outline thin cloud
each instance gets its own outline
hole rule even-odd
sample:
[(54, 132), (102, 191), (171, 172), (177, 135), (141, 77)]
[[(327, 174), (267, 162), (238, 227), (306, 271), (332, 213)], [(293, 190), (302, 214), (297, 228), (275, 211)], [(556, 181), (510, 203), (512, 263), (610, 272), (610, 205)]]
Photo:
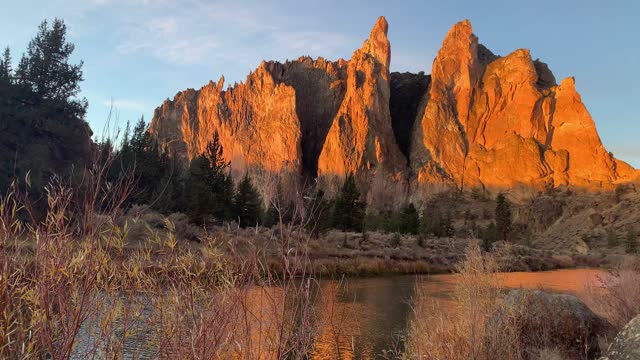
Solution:
[[(121, 39), (115, 50), (121, 54), (151, 56), (161, 61), (176, 65), (213, 65), (228, 61), (246, 63), (248, 59), (263, 58), (269, 59), (275, 56), (293, 58), (302, 55), (307, 55), (331, 57), (344, 56), (344, 51), (351, 39), (343, 34), (319, 31), (310, 31), (306, 28), (285, 28), (280, 25), (290, 23), (282, 14), (275, 12), (273, 8), (261, 1), (239, 2), (226, 0), (213, 3), (196, 0), (189, 1), (177, 7), (169, 3), (155, 3), (141, 6), (143, 0), (134, 0), (129, 18), (120, 31)], [(125, 0), (93, 0), (101, 2), (123, 3)], [(132, 11), (144, 7), (144, 11)]]
[(126, 99), (115, 100), (114, 98), (110, 100), (105, 100), (102, 102), (103, 106), (108, 107), (112, 107), (117, 110), (129, 110), (143, 112), (149, 111), (152, 107), (148, 104), (146, 102), (134, 100)]

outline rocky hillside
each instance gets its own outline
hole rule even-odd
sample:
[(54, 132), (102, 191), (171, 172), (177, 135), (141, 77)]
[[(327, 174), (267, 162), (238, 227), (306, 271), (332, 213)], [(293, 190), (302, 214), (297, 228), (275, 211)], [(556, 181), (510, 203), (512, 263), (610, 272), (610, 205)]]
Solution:
[(249, 172), (256, 177), (264, 192), (268, 193), (274, 178), (283, 177), (290, 185), (300, 185), (314, 179), (329, 193), (333, 192), (346, 174), (353, 172), (369, 202), (378, 206), (397, 205), (409, 199), (419, 201), (432, 192), (451, 187), (466, 189), (480, 187), (491, 190), (520, 188), (537, 189), (568, 186), (581, 189), (610, 189), (618, 183), (635, 180), (638, 174), (631, 166), (615, 158), (603, 147), (593, 121), (576, 90), (574, 78), (563, 79), (559, 84), (545, 63), (532, 59), (528, 50), (519, 49), (506, 56), (498, 56), (479, 43), (468, 20), (455, 24), (448, 33), (434, 61), (431, 74), (390, 73), (391, 49), (387, 34), (388, 22), (381, 16), (369, 36), (349, 60), (330, 61), (305, 57), (283, 63), (265, 61), (241, 83), (224, 89), (224, 80), (209, 83), (199, 90), (188, 89), (167, 100), (155, 111), (150, 130), (164, 144), (186, 160), (200, 154), (216, 130), (236, 176)]

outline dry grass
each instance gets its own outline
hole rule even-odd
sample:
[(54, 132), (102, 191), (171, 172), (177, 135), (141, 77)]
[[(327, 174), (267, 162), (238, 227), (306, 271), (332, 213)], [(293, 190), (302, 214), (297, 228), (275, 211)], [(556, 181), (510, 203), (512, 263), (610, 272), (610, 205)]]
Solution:
[(595, 312), (600, 314), (606, 318), (614, 327), (616, 331), (620, 330), (632, 319), (640, 313), (640, 260), (636, 257), (627, 257), (622, 263), (599, 279), (599, 283), (588, 288), (588, 294), (587, 303)]
[(437, 300), (418, 289), (414, 305), (414, 310), (408, 333), (404, 359), (476, 359), (480, 360), (501, 359), (590, 359), (599, 354), (599, 350), (604, 348), (597, 340), (597, 335), (601, 335), (609, 330), (608, 324), (597, 317), (593, 318), (589, 310), (569, 297), (546, 297), (543, 293), (527, 290), (518, 290), (503, 298), (500, 288), (503, 281), (500, 274), (502, 257), (495, 253), (482, 253), (477, 245), (470, 245), (459, 267), (452, 299), (448, 301)]
[(423, 300), (428, 296), (419, 292), (414, 303), (414, 317), (411, 322), (407, 342), (406, 358), (416, 359), (487, 359), (485, 348), (485, 324), (490, 315), (495, 311), (498, 304), (499, 287), (498, 264), (492, 256), (483, 256), (480, 249), (477, 245), (471, 245), (467, 250), (464, 259), (458, 267), (459, 277), (455, 287), (453, 303), (456, 307), (446, 317), (438, 309), (441, 304)]
[(168, 359), (246, 358), (303, 359), (309, 354), (320, 319), (313, 301), (332, 301), (332, 297), (322, 300), (322, 293), (311, 272), (304, 246), (294, 246), (293, 242), (305, 240), (286, 235), (294, 233), (294, 225), (281, 224), (281, 236), (272, 239), (280, 250), (277, 254), (265, 254), (262, 249), (249, 246), (240, 249), (227, 239), (204, 233), (200, 236), (201, 244), (196, 248), (177, 239), (178, 233), (186, 231), (180, 215), (159, 219), (143, 211), (138, 217), (146, 218), (144, 232), (128, 221), (119, 226), (121, 202), (112, 200), (128, 191), (125, 178), (119, 185), (95, 186), (102, 180), (102, 171), (98, 170), (87, 175), (82, 189), (71, 187), (55, 178), (47, 188), (48, 209), (45, 218), (33, 217), (28, 196), (15, 184), (0, 200), (0, 359), (48, 358), (53, 359), (146, 357)]

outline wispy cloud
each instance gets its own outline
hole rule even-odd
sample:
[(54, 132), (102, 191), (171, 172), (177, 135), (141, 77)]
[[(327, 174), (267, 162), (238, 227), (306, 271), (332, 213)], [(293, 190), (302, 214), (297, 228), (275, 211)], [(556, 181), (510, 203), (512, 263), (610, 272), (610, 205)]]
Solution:
[(255, 0), (244, 1), (226, 0), (212, 2), (201, 0), (192, 0), (182, 1), (178, 4), (165, 1), (155, 2), (144, 0), (91, 0), (94, 7), (121, 7), (127, 15), (122, 27), (118, 29), (119, 39), (116, 49), (120, 54), (150, 56), (167, 63), (179, 65), (201, 65), (233, 60), (241, 63), (249, 57), (255, 57), (259, 51), (264, 58), (277, 54), (278, 58), (308, 55), (331, 57), (344, 56), (344, 50), (351, 39), (345, 35), (327, 31), (309, 31), (304, 24), (294, 25), (273, 7), (266, 2)]
[(116, 110), (128, 110), (140, 112), (148, 112), (153, 107), (143, 101), (134, 100), (128, 99), (120, 99), (118, 100), (114, 99), (109, 100), (105, 100), (101, 103), (106, 107), (111, 107)]

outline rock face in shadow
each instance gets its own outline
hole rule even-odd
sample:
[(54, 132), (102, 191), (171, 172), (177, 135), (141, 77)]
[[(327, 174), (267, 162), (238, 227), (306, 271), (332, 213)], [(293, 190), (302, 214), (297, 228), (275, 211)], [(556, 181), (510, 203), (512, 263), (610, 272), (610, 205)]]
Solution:
[(345, 95), (346, 85), (347, 61), (341, 60), (333, 62), (320, 58), (314, 60), (308, 57), (302, 57), (295, 61), (288, 61), (283, 64), (276, 62), (268, 62), (265, 66), (276, 82), (285, 84), (292, 87), (295, 91), (295, 107), (300, 123), (301, 133), (302, 161), (305, 174), (312, 178), (317, 176), (318, 159), (328, 133), (331, 126)]
[(390, 110), (394, 135), (400, 149), (405, 156), (408, 157), (411, 140), (412, 129), (422, 100), (428, 89), (430, 81), (430, 76), (426, 75), (422, 72), (417, 74), (406, 72), (404, 73), (394, 72), (390, 74)]
[(433, 63), (431, 74), (390, 73), (391, 47), (387, 36), (388, 22), (381, 16), (362, 46), (347, 60), (331, 61), (306, 57), (284, 62), (264, 62), (242, 83), (224, 89), (224, 81), (212, 82), (198, 90), (190, 89), (179, 93), (156, 109), (150, 131), (166, 146), (187, 160), (201, 152), (217, 130), (220, 134), (223, 147), (236, 175), (249, 171), (265, 182), (275, 174), (285, 176), (290, 183), (297, 185), (315, 180), (330, 194), (334, 193), (347, 173), (354, 173), (361, 190), (369, 202), (380, 207), (398, 205), (410, 199), (418, 202), (431, 192), (451, 188), (466, 189), (481, 187), (493, 190), (528, 188), (539, 190), (551, 187), (570, 186), (594, 190), (611, 188), (618, 183), (637, 179), (639, 173), (626, 163), (616, 159), (603, 147), (591, 117), (577, 92), (573, 78), (564, 79), (558, 84), (548, 65), (532, 57), (527, 49), (518, 49), (505, 56), (495, 55), (478, 41), (468, 20), (457, 23), (449, 30)]

